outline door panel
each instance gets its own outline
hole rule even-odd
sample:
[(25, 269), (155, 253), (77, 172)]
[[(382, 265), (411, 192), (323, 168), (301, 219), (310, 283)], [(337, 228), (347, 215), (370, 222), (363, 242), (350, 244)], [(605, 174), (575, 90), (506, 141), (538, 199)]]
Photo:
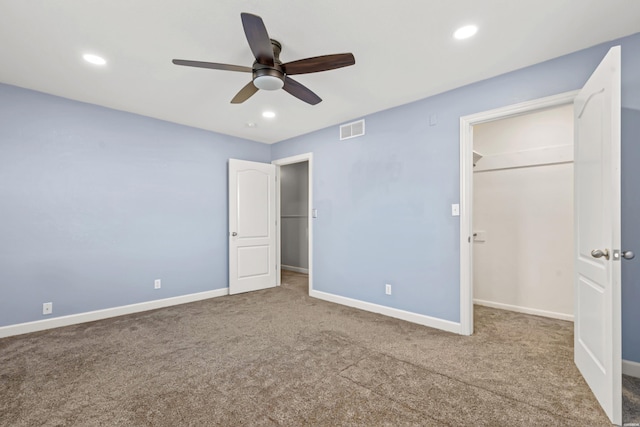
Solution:
[(276, 286), (276, 213), (275, 190), (275, 165), (230, 159), (229, 164), (229, 269), (230, 278), (229, 289), (230, 294), (252, 291)]
[(582, 302), (584, 307), (588, 307), (588, 310), (581, 310), (581, 318), (578, 326), (579, 328), (577, 335), (581, 346), (588, 351), (600, 370), (604, 373), (605, 357), (605, 341), (604, 324), (600, 321), (604, 315), (603, 298), (604, 300), (604, 289), (599, 285), (582, 276), (579, 279), (579, 290), (580, 294), (578, 300)]
[(272, 261), (270, 258), (270, 251), (268, 246), (253, 246), (249, 247), (239, 247), (237, 251), (238, 255), (238, 278), (240, 279), (269, 274), (269, 267)]
[(269, 236), (269, 232), (270, 220), (274, 218), (270, 211), (270, 198), (272, 192), (270, 180), (271, 178), (267, 172), (253, 169), (237, 170), (238, 220), (238, 224), (237, 231), (242, 239), (253, 238), (264, 238)]
[(622, 413), (621, 390), (621, 363), (620, 260), (613, 257), (595, 257), (591, 251), (598, 250), (612, 252), (620, 246), (620, 47), (614, 47), (609, 52), (577, 96), (574, 104), (575, 124), (575, 151), (574, 164), (576, 248), (575, 293), (574, 357), (577, 366), (605, 411), (614, 424), (621, 424)]

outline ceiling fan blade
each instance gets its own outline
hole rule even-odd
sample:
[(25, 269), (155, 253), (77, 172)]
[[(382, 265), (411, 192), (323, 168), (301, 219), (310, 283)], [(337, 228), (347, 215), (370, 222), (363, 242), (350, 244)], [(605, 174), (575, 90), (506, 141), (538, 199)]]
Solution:
[(274, 54), (271, 42), (263, 21), (259, 16), (247, 13), (241, 13), (241, 17), (245, 34), (249, 45), (258, 63), (269, 66), (274, 66)]
[(290, 62), (282, 65), (285, 72), (288, 75), (311, 73), (325, 71), (349, 66), (355, 64), (355, 59), (352, 53), (344, 53), (342, 54), (336, 54), (313, 57)]
[(285, 81), (283, 89), (292, 95), (305, 102), (312, 105), (315, 105), (322, 101), (322, 99), (308, 88), (294, 80), (288, 77), (285, 77)]
[(248, 99), (258, 91), (258, 89), (253, 83), (253, 81), (251, 81), (241, 89), (235, 96), (231, 101), (232, 104), (238, 104), (242, 103)]
[(194, 67), (214, 69), (231, 71), (246, 72), (251, 72), (253, 71), (251, 67), (242, 66), (226, 64), (187, 60), (173, 59), (172, 62), (176, 65), (189, 66)]

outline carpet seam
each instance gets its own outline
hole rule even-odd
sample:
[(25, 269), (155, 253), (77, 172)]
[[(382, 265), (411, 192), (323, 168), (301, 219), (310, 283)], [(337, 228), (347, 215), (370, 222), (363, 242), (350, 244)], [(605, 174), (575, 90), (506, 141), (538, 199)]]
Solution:
[[(517, 402), (538, 410), (543, 411), (551, 415), (570, 421), (575, 421), (580, 422), (581, 420), (571, 417), (555, 413), (545, 408), (534, 405), (520, 400), (494, 391), (475, 384), (466, 382), (462, 380), (433, 370), (396, 357), (396, 356), (374, 350), (369, 350), (371, 351), (391, 358), (397, 361), (407, 364), (416, 368), (422, 369), (428, 372), (468, 386), (488, 392), (492, 394), (512, 401)], [(369, 348), (363, 347), (367, 349)]]
[(348, 377), (342, 375), (338, 375), (341, 377), (381, 397), (394, 402), (407, 409), (417, 414), (425, 416), (430, 419), (439, 423), (443, 423), (449, 427), (453, 427), (453, 425), (439, 419), (435, 418), (429, 414), (422, 411), (418, 409), (414, 409), (406, 404), (381, 393), (358, 382)]

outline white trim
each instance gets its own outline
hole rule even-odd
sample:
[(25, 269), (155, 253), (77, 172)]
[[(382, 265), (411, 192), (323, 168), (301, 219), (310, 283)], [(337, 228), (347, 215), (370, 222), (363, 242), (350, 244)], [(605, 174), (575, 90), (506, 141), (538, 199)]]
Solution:
[(460, 202), (461, 206), (460, 215), (460, 322), (461, 334), (470, 336), (473, 332), (473, 278), (472, 274), (473, 260), (473, 246), (469, 241), (472, 231), (473, 171), (473, 126), (479, 124), (520, 115), (534, 111), (572, 103), (578, 91), (573, 91), (525, 102), (466, 116), (460, 117)]
[(622, 374), (638, 378), (640, 378), (640, 363), (623, 359), (622, 362)]
[(276, 286), (281, 286), (281, 227), (281, 173), (280, 166), (276, 165), (276, 224)]
[(0, 338), (23, 334), (99, 320), (151, 310), (209, 299), (227, 295), (229, 291), (228, 287), (215, 290), (209, 291), (156, 300), (99, 310), (35, 321), (0, 327)]
[(310, 271), (306, 268), (299, 267), (286, 265), (281, 265), (281, 269), (290, 271), (306, 274), (310, 273), (308, 272)]
[(433, 328), (442, 330), (453, 333), (460, 334), (460, 324), (455, 322), (436, 318), (376, 304), (353, 299), (319, 291), (310, 291), (310, 296), (315, 298), (359, 309), (366, 311), (380, 314), (414, 323)]
[(307, 272), (308, 276), (309, 293), (313, 290), (313, 218), (311, 214), (313, 207), (313, 153), (310, 152), (302, 154), (274, 160), (270, 163), (276, 165), (276, 174), (278, 182), (276, 186), (276, 197), (278, 222), (276, 231), (277, 235), (276, 251), (277, 261), (277, 286), (281, 284), (281, 248), (280, 194), (280, 187), (281, 183), (280, 174), (280, 166), (304, 162), (308, 162), (308, 268)]
[(574, 322), (574, 315), (556, 312), (539, 309), (519, 306), (489, 301), (474, 299), (474, 304), (494, 308), (516, 312), (533, 315)]

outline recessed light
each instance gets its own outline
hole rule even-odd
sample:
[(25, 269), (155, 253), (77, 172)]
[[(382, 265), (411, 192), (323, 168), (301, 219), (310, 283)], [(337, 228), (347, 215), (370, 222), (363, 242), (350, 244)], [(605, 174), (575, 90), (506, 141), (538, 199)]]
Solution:
[(83, 54), (83, 59), (88, 62), (95, 65), (105, 65), (107, 61), (103, 58), (99, 56), (92, 54)]
[(469, 25), (458, 28), (453, 34), (454, 38), (461, 40), (464, 39), (474, 36), (477, 32), (478, 31), (478, 27), (474, 25)]
[(276, 116), (275, 112), (271, 111), (264, 111), (262, 114), (263, 117), (266, 118), (274, 118)]

